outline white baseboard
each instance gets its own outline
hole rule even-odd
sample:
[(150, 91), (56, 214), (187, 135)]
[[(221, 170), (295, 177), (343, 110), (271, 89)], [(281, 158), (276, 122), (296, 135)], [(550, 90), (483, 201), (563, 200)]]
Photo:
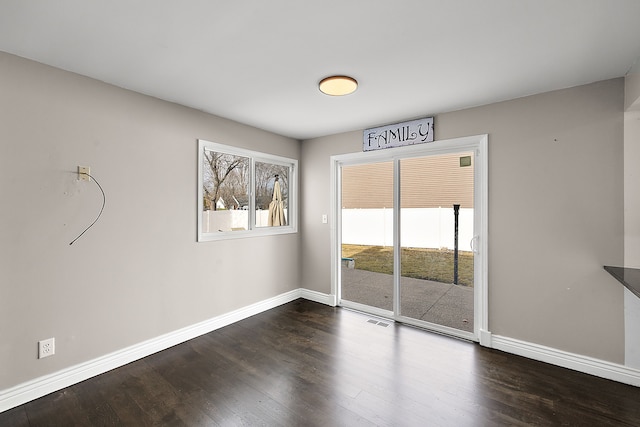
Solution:
[[(0, 412), (4, 411), (142, 358), (265, 311), (300, 298), (306, 299), (331, 306), (337, 306), (336, 296), (300, 288), (167, 334), (140, 343), (81, 364), (27, 382), (8, 389), (0, 391)], [(481, 331), (481, 344), (499, 350), (604, 378), (640, 387), (640, 370), (609, 362), (563, 351), (506, 337), (494, 335), (487, 331)]]
[(335, 307), (337, 304), (337, 299), (335, 295), (331, 295), (311, 290), (305, 289), (300, 289), (300, 297), (308, 300), (316, 302)]
[(479, 332), (479, 344), (486, 347), (492, 347), (492, 333), (484, 329), (480, 329)]
[(568, 352), (507, 337), (492, 335), (491, 340), (492, 348), (562, 367), (589, 374), (603, 378), (639, 387), (640, 387), (640, 370), (622, 365), (573, 353)]
[(330, 296), (312, 291), (301, 289), (296, 289), (277, 296), (187, 327), (166, 334), (69, 368), (18, 385), (11, 388), (0, 391), (0, 413), (7, 410), (64, 388), (171, 347), (241, 320), (300, 298), (307, 298), (319, 302), (330, 301)]

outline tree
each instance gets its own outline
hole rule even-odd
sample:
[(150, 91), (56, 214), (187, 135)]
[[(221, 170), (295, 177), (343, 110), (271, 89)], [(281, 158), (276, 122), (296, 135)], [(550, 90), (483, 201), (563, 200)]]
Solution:
[[(222, 195), (226, 203), (233, 203), (233, 195), (238, 193), (243, 186), (243, 176), (244, 178), (244, 192), (246, 195), (246, 176), (249, 165), (248, 158), (227, 154), (210, 151), (205, 151), (204, 154), (203, 200), (205, 210), (217, 210), (217, 202)], [(224, 185), (227, 179), (231, 185)]]

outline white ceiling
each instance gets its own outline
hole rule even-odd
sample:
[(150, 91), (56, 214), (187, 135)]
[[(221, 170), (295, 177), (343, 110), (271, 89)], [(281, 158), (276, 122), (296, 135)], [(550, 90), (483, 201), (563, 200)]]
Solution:
[[(304, 139), (391, 123), (626, 75), (640, 55), (640, 0), (235, 0), (0, 0), (0, 50), (287, 136)], [(330, 97), (318, 92), (317, 81), (333, 74), (349, 74), (361, 83), (356, 93), (343, 97)]]

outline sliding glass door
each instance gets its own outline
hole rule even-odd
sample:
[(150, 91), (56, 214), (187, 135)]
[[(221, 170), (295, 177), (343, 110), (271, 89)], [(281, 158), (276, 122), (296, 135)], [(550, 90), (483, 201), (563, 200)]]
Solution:
[(374, 153), (360, 153), (335, 157), (336, 213), (339, 219), (335, 237), (337, 260), (336, 290), (339, 305), (457, 336), (478, 340), (482, 330), (486, 330), (486, 258), (483, 231), (486, 227), (486, 174), (485, 146), (477, 139), (462, 139), (451, 142), (404, 149), (389, 149)]

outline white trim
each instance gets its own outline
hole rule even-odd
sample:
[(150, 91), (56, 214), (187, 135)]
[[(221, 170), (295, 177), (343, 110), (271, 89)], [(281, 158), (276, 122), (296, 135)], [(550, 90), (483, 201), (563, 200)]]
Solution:
[[(300, 288), (170, 333), (143, 342), (81, 364), (23, 383), (11, 388), (0, 391), (0, 413), (38, 398), (140, 359), (173, 346), (297, 299), (302, 298), (331, 306), (337, 306), (337, 296)], [(493, 335), (485, 330), (481, 330), (480, 341), (481, 345), (569, 369), (635, 386), (640, 387), (640, 369), (631, 368), (626, 366), (502, 336)]]
[(331, 295), (315, 291), (302, 288), (298, 290), (300, 291), (300, 297), (312, 301), (327, 305), (334, 307), (337, 306), (337, 299), (335, 294)]
[(640, 370), (622, 365), (556, 349), (515, 339), (502, 336), (493, 335), (491, 338), (493, 348), (499, 350), (562, 367), (603, 378), (635, 386), (640, 388)]
[[(353, 302), (343, 301), (341, 295), (339, 249), (341, 245), (341, 193), (341, 166), (355, 165), (386, 161), (394, 161), (394, 206), (400, 206), (398, 190), (399, 186), (399, 160), (414, 156), (449, 154), (464, 151), (471, 151), (475, 152), (474, 181), (474, 236), (478, 237), (477, 249), (474, 263), (474, 330), (472, 334), (451, 328), (435, 326), (421, 321), (418, 326), (434, 331), (476, 341), (487, 342), (487, 334), (489, 334), (488, 303), (488, 134), (482, 134), (390, 149), (334, 155), (330, 157), (331, 185), (330, 199), (332, 216), (335, 220), (331, 229), (331, 292), (336, 294), (340, 305), (353, 308)], [(399, 240), (399, 219), (394, 209), (394, 252), (394, 269), (398, 272), (399, 256), (398, 246)], [(391, 317), (399, 321), (407, 321), (404, 317), (395, 315), (399, 310), (398, 278), (394, 274), (394, 310)], [(359, 310), (381, 315), (381, 311), (373, 308), (356, 304)]]
[(474, 258), (474, 271), (480, 274), (475, 280), (474, 307), (474, 333), (481, 343), (486, 341), (488, 337), (491, 342), (491, 333), (489, 329), (489, 322), (488, 291), (489, 287), (488, 274), (488, 238), (489, 234), (488, 225), (489, 184), (488, 167), (488, 134), (480, 136), (476, 153), (474, 199), (474, 207), (477, 211), (474, 220), (474, 236), (479, 236), (478, 251), (481, 256)]
[(330, 296), (299, 288), (193, 325), (177, 330), (106, 355), (18, 385), (11, 388), (0, 391), (0, 412), (4, 411), (72, 385), (166, 349), (189, 340), (252, 316), (303, 297), (319, 302), (330, 301)]
[(393, 314), (393, 311), (387, 310), (373, 306), (371, 306), (352, 301), (345, 300), (339, 299), (340, 306), (351, 310), (356, 311), (363, 313), (367, 315), (373, 315), (391, 321), (395, 321)]
[(442, 325), (400, 315), (393, 317), (395, 321), (426, 330), (426, 331), (444, 335), (454, 338), (476, 342), (478, 341), (473, 332), (469, 332), (454, 328)]
[(378, 161), (389, 161), (398, 158), (404, 158), (411, 155), (419, 155), (427, 153), (431, 155), (454, 153), (465, 149), (472, 150), (476, 149), (479, 141), (488, 141), (488, 134), (481, 134), (472, 136), (462, 137), (444, 140), (438, 140), (434, 142), (390, 149), (365, 152), (358, 152), (335, 155), (331, 156), (331, 163), (335, 162), (346, 165), (357, 164)]
[(481, 346), (488, 347), (492, 347), (492, 333), (487, 330), (481, 328), (479, 331), (479, 343)]
[(331, 294), (336, 297), (336, 306), (342, 297), (339, 293), (340, 288), (338, 285), (340, 278), (340, 264), (334, 261), (341, 257), (339, 249), (342, 243), (339, 231), (342, 226), (342, 219), (338, 208), (341, 204), (341, 193), (340, 189), (342, 184), (341, 170), (337, 162), (331, 156), (330, 161), (331, 186), (330, 187), (330, 215), (329, 215), (331, 268)]
[[(401, 168), (400, 159), (396, 158), (393, 161), (392, 179), (393, 185), (392, 229), (393, 237), (392, 243), (393, 247), (393, 270), (392, 274), (393, 280), (393, 310), (392, 317), (400, 321), (398, 313), (401, 313), (401, 275), (402, 271), (401, 266), (401, 252), (402, 248), (401, 231), (401, 210), (402, 212), (401, 195), (402, 186), (401, 177)], [(401, 272), (398, 274), (395, 272)]]
[[(298, 170), (298, 160), (281, 156), (221, 144), (201, 139), (198, 139), (198, 175), (197, 180), (198, 184), (197, 193), (197, 226), (196, 241), (204, 242), (285, 234), (293, 234), (298, 232), (298, 187), (299, 183)], [(204, 170), (203, 157), (205, 151), (213, 151), (248, 158), (250, 163), (250, 177), (248, 193), (249, 201), (247, 230), (216, 232), (203, 232), (203, 176)], [(257, 227), (255, 213), (255, 162), (270, 163), (289, 167), (290, 173), (289, 179), (288, 224), (283, 226), (275, 227)]]

